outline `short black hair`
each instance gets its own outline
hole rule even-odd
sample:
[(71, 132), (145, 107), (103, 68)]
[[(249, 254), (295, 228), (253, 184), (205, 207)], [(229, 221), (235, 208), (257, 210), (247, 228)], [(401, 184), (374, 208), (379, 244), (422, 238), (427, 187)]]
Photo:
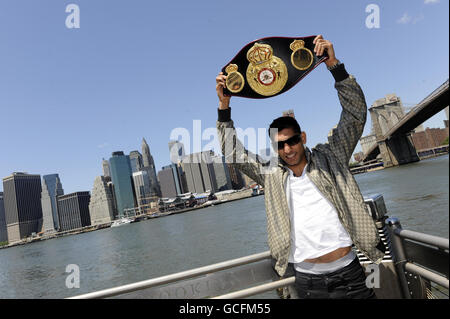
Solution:
[(273, 121), (270, 125), (268, 130), (269, 136), (270, 138), (270, 133), (271, 129), (276, 129), (279, 131), (278, 132), (284, 129), (289, 128), (293, 129), (295, 133), (300, 134), (301, 134), (301, 129), (296, 119), (290, 116), (283, 116), (273, 120)]

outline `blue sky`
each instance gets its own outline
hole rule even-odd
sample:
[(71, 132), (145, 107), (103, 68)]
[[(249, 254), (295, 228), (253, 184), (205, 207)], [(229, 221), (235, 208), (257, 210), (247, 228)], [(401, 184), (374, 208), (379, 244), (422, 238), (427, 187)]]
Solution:
[[(184, 128), (193, 133), (193, 120), (201, 120), (202, 130), (215, 127), (217, 102), (214, 79), (220, 70), (248, 42), (267, 36), (306, 36), (320, 34), (334, 43), (336, 55), (357, 79), (364, 91), (368, 105), (389, 93), (396, 93), (407, 106), (418, 102), (448, 78), (449, 40), (449, 2), (444, 0), (349, 1), (233, 1), (182, 1), (24, 0), (0, 0), (0, 177), (5, 177), (16, 171), (43, 174), (59, 173), (66, 193), (91, 189), (96, 176), (101, 175), (101, 159), (110, 157), (112, 152), (140, 150), (142, 138), (147, 139), (158, 170), (170, 162), (168, 143), (173, 128)], [(288, 92), (273, 98), (258, 100), (231, 98), (232, 116), (236, 126), (243, 128), (265, 128), (286, 109), (294, 109), (297, 118), (308, 135), (308, 147), (325, 141), (328, 131), (337, 123), (341, 110), (334, 87), (334, 80), (322, 64)], [(80, 7), (80, 29), (66, 28), (66, 6), (73, 3)], [(370, 4), (376, 4), (380, 9), (380, 28), (367, 29), (365, 8)], [(442, 127), (445, 116), (442, 112), (424, 124), (429, 127)], [(370, 116), (364, 134), (370, 133)], [(203, 146), (211, 140), (202, 140)]]

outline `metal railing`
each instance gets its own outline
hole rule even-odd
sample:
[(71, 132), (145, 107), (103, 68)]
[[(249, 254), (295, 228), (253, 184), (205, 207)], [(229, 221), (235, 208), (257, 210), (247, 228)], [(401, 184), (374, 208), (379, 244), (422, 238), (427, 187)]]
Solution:
[(154, 287), (188, 279), (199, 276), (231, 268), (256, 262), (270, 258), (270, 251), (260, 253), (219, 263), (181, 272), (175, 274), (164, 276), (135, 283), (112, 288), (99, 291), (76, 296), (67, 299), (90, 299), (111, 297), (140, 290)]
[[(284, 278), (279, 278), (272, 266), (272, 259), (269, 251), (264, 252), (156, 278), (76, 296), (68, 299), (85, 299), (118, 297), (123, 298), (181, 298), (185, 299), (202, 298), (227, 299), (244, 298), (280, 288), (285, 287), (291, 288), (295, 281), (293, 274), (286, 273)], [(428, 288), (429, 280), (447, 289), (449, 285), (449, 240), (439, 237), (402, 229), (399, 220), (395, 218), (387, 218), (384, 200), (381, 195), (375, 195), (365, 199), (368, 210), (375, 222), (382, 241), (387, 250), (380, 265), (382, 287), (374, 290), (379, 298), (429, 298), (433, 295)], [(364, 268), (372, 262), (357, 250), (357, 254), (361, 264)], [(289, 288), (292, 299), (296, 294)]]
[(402, 229), (400, 222), (397, 218), (390, 218), (386, 220), (391, 235), (391, 239), (394, 253), (394, 259), (401, 288), (403, 293), (403, 297), (407, 299), (411, 299), (411, 290), (407, 275), (408, 272), (419, 276), (431, 282), (433, 282), (447, 289), (449, 288), (449, 239), (444, 238), (409, 230)]

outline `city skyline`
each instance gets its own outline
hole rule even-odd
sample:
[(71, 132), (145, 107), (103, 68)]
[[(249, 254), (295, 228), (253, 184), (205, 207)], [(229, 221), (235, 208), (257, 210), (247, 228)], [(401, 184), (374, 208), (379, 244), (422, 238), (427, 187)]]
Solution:
[[(81, 8), (81, 28), (75, 30), (67, 29), (64, 22), (67, 15), (64, 4), (20, 0), (0, 3), (0, 33), (6, 49), (0, 52), (1, 67), (0, 88), (8, 88), (0, 93), (0, 111), (9, 119), (0, 125), (0, 135), (9, 137), (2, 142), (5, 155), (0, 160), (0, 175), (4, 177), (18, 171), (44, 175), (58, 173), (68, 193), (91, 188), (93, 179), (102, 173), (101, 158), (108, 158), (113, 151), (122, 150), (127, 154), (139, 148), (139, 139), (144, 137), (151, 147), (156, 171), (171, 163), (167, 146), (174, 128), (186, 128), (194, 137), (193, 120), (201, 120), (203, 129), (214, 128), (217, 117), (217, 97), (214, 88), (214, 78), (223, 66), (249, 41), (267, 36), (305, 36), (321, 33), (334, 44), (337, 55), (362, 86), (368, 106), (385, 95), (395, 92), (407, 106), (418, 102), (448, 78), (448, 1), (403, 1), (379, 2), (381, 25), (370, 30), (365, 24), (367, 3), (319, 1), (316, 5), (288, 1), (268, 12), (262, 12), (250, 17), (245, 14), (260, 6), (262, 2), (250, 1), (240, 4), (243, 9), (224, 19), (224, 7), (217, 3), (205, 2), (150, 5), (142, 2), (134, 3), (78, 0), (74, 2)], [(282, 110), (293, 109), (302, 126), (308, 134), (308, 147), (325, 141), (327, 133), (338, 122), (340, 109), (332, 78), (322, 64), (291, 90), (279, 96), (259, 101), (232, 97), (232, 117), (238, 127), (265, 128)], [(443, 111), (423, 124), (425, 128), (443, 127), (444, 115)], [(432, 51), (427, 49), (423, 39), (439, 39)], [(243, 20), (258, 27), (241, 29), (238, 22)], [(295, 12), (306, 10), (310, 13), (299, 22)], [(418, 61), (431, 61), (425, 68), (413, 67)], [(179, 36), (180, 30), (190, 34), (189, 39)], [(188, 73), (179, 65), (194, 66)], [(370, 134), (370, 125), (366, 124), (364, 135)], [(178, 47), (182, 47), (185, 56), (180, 58)], [(222, 28), (225, 21), (231, 22), (229, 28)], [(319, 6), (327, 10), (315, 10)], [(194, 150), (186, 148), (186, 154)]]

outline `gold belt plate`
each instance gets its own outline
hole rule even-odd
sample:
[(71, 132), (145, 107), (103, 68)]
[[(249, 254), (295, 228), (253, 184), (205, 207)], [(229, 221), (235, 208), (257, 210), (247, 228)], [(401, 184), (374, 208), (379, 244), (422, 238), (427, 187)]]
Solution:
[(279, 58), (273, 55), (273, 50), (270, 45), (266, 44), (255, 43), (252, 48), (249, 49), (247, 53), (247, 58), (250, 63), (247, 68), (246, 76), (249, 86), (256, 92), (264, 96), (271, 96), (281, 91), (284, 87), (288, 78), (288, 72), (285, 63)]

